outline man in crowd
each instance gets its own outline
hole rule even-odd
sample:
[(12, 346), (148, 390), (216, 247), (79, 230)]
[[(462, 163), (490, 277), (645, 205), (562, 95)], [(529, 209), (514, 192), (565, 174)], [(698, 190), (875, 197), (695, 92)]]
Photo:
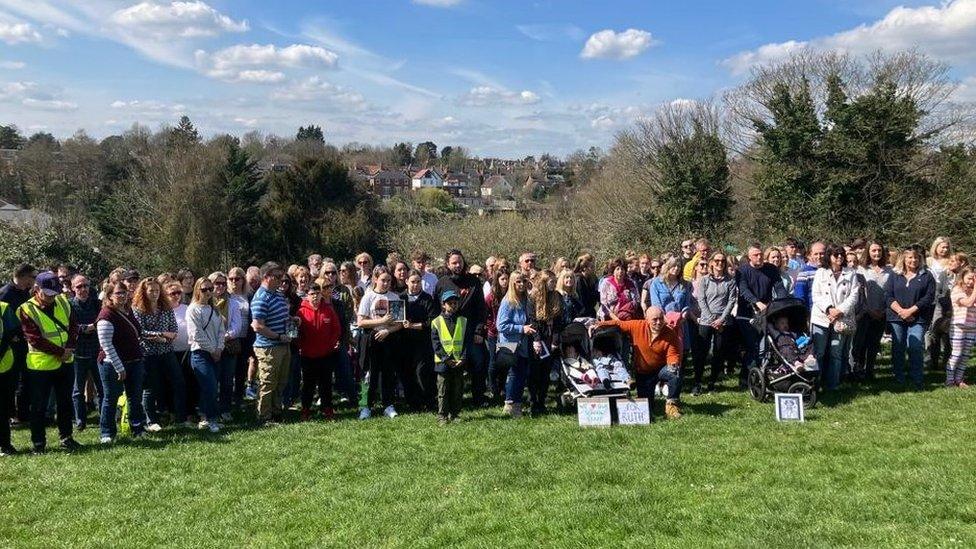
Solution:
[(86, 429), (88, 412), (85, 392), (89, 375), (92, 379), (96, 390), (96, 402), (101, 402), (102, 388), (97, 362), (99, 347), (95, 323), (101, 308), (101, 302), (91, 290), (90, 283), (87, 277), (79, 274), (73, 277), (70, 283), (74, 296), (69, 301), (78, 326), (77, 348), (75, 348), (73, 398), (75, 427), (79, 431)]
[(519, 262), (519, 269), (525, 278), (530, 281), (534, 278), (537, 271), (537, 255), (531, 252), (525, 252), (520, 255)]
[(452, 249), (445, 255), (445, 263), (450, 273), (438, 279), (434, 295), (440, 296), (449, 291), (455, 292), (459, 297), (456, 315), (467, 319), (463, 347), (468, 349), (468, 367), (471, 380), (474, 405), (478, 407), (488, 406), (485, 397), (486, 384), (487, 349), (484, 342), (487, 313), (481, 281), (474, 275), (468, 273), (465, 258), (460, 250)]
[[(15, 422), (26, 424), (29, 420), (30, 399), (29, 380), (26, 374), (26, 358), (28, 350), (27, 342), (23, 338), (21, 329), (18, 325), (10, 336), (11, 340), (10, 346), (13, 353), (13, 363), (10, 382), (16, 392), (14, 418)], [(31, 291), (35, 283), (36, 269), (28, 264), (21, 264), (14, 269), (12, 281), (0, 288), (0, 301), (7, 303), (11, 312), (16, 312), (21, 305), (31, 298)]]
[(814, 276), (818, 268), (820, 268), (825, 251), (825, 244), (821, 241), (816, 241), (810, 245), (809, 251), (806, 264), (801, 267), (796, 276), (793, 293), (794, 297), (801, 299), (806, 303), (808, 309), (812, 309), (812, 289)]
[(430, 256), (424, 251), (416, 248), (411, 254), (411, 261), (413, 269), (421, 273), (421, 284), (422, 291), (433, 296), (434, 289), (438, 280), (436, 275), (428, 271), (430, 260)]
[(285, 270), (275, 262), (267, 262), (260, 268), (261, 284), (255, 293), (251, 302), (252, 326), (256, 335), (253, 347), (258, 364), (259, 385), (257, 411), (258, 420), (262, 423), (280, 422), (283, 412), (282, 396), (288, 377), (291, 356), (287, 328), (289, 320), (289, 308), (285, 298), (278, 290)]
[(695, 253), (690, 260), (686, 262), (682, 268), (682, 275), (684, 279), (689, 282), (694, 281), (695, 270), (700, 261), (707, 261), (711, 252), (710, 243), (706, 238), (700, 238), (694, 242), (695, 249)]
[(33, 289), (33, 296), (18, 308), (17, 313), (28, 348), (26, 362), (31, 398), (30, 422), (33, 453), (43, 453), (46, 448), (46, 436), (45, 432), (47, 404), (53, 389), (55, 397), (57, 422), (61, 447), (69, 451), (81, 447), (72, 437), (72, 393), (74, 378), (74, 353), (77, 343), (78, 326), (69, 301), (62, 293), (62, 285), (54, 272), (46, 271), (37, 276)]
[(681, 242), (681, 249), (677, 263), (679, 268), (679, 272), (683, 272), (685, 265), (691, 260), (694, 255), (694, 239), (687, 239)]
[(312, 281), (316, 280), (319, 276), (322, 266), (324, 262), (323, 257), (319, 254), (311, 254), (308, 258), (307, 262), (311, 279)]
[(738, 290), (738, 301), (736, 317), (736, 323), (744, 350), (744, 354), (740, 376), (740, 388), (745, 388), (748, 371), (758, 359), (762, 340), (760, 329), (752, 325), (756, 316), (764, 314), (774, 294), (779, 295), (786, 292), (778, 268), (771, 264), (764, 263), (761, 245), (757, 243), (749, 246), (747, 250), (748, 262), (740, 265), (736, 273), (736, 279)]
[(13, 371), (14, 355), (11, 344), (14, 335), (19, 332), (19, 324), (16, 320), (15, 310), (5, 302), (0, 301), (0, 457), (14, 455), (18, 453), (12, 444), (10, 422), (10, 417), (13, 411), (13, 383), (14, 375)]
[(610, 320), (596, 323), (594, 327), (605, 326), (616, 326), (630, 337), (633, 347), (633, 364), (638, 398), (653, 399), (655, 385), (664, 383), (668, 386), (664, 413), (670, 420), (681, 416), (679, 403), (681, 384), (680, 365), (681, 361), (680, 344), (678, 337), (674, 330), (665, 324), (664, 313), (661, 308), (653, 306), (647, 309), (644, 319), (624, 321)]

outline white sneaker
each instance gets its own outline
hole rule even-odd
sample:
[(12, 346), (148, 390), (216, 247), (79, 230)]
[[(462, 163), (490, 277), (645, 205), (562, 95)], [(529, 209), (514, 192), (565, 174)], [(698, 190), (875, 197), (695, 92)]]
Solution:
[(394, 418), (398, 416), (398, 414), (393, 405), (389, 405), (384, 411), (384, 415), (390, 419)]
[(148, 432), (159, 432), (163, 429), (162, 428), (158, 423), (151, 423), (146, 426), (145, 430)]
[(371, 410), (368, 408), (361, 408), (360, 410), (359, 419), (361, 420), (365, 420), (370, 418), (371, 416)]
[(113, 438), (108, 436), (104, 436), (100, 438), (100, 443), (103, 444), (110, 444), (114, 442)]
[(201, 420), (197, 425), (198, 429), (202, 430), (207, 429), (210, 427), (210, 422), (206, 420)]

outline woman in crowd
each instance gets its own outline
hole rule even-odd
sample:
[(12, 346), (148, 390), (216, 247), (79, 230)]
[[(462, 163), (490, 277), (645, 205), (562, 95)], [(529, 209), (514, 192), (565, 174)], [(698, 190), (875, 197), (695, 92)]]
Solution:
[(510, 276), (507, 269), (501, 269), (496, 261), (496, 270), (491, 280), (489, 289), (485, 294), (485, 299), (487, 314), (485, 325), (486, 331), (486, 344), (488, 355), (488, 374), (489, 390), (493, 400), (499, 400), (504, 399), (504, 387), (507, 374), (496, 361), (496, 355), (498, 339), (497, 316), (501, 302), (507, 294)]
[(528, 299), (528, 283), (521, 271), (510, 274), (509, 288), (499, 307), (496, 322), (498, 333), (498, 349), (495, 361), (502, 360), (505, 355), (505, 362), (511, 362), (508, 371), (505, 390), (505, 412), (515, 418), (521, 417), (523, 394), (528, 373), (530, 356), (534, 353), (533, 342), (537, 333), (532, 325), (534, 312)]
[(371, 417), (371, 411), (379, 397), (384, 408), (384, 415), (392, 419), (398, 415), (393, 403), (396, 384), (395, 366), (398, 360), (395, 334), (403, 327), (403, 323), (396, 321), (391, 313), (393, 308), (402, 305), (399, 295), (391, 291), (392, 275), (387, 267), (382, 265), (374, 268), (371, 275), (372, 287), (364, 295), (359, 305), (358, 314), (358, 327), (364, 331), (363, 336), (362, 360), (368, 376), (360, 400), (360, 413), (359, 418), (364, 420)]
[(951, 354), (947, 365), (946, 376), (946, 386), (968, 387), (964, 380), (966, 368), (970, 358), (972, 349), (976, 341), (976, 272), (967, 268), (960, 269), (955, 278), (955, 283), (950, 294), (952, 309), (952, 322), (950, 328)]
[[(436, 409), (437, 392), (433, 361), (433, 352), (430, 340), (431, 321), (439, 315), (438, 304), (431, 295), (423, 291), (423, 274), (416, 270), (411, 270), (406, 279), (406, 291), (399, 296), (405, 302), (405, 318), (400, 336), (403, 358), (399, 374), (408, 404), (417, 410), (425, 408), (432, 410)], [(397, 265), (406, 265), (402, 261)]]
[(371, 279), (373, 268), (373, 260), (370, 254), (363, 252), (355, 256), (355, 264), (357, 268), (356, 281), (356, 285), (360, 287), (365, 291), (369, 289), (372, 286)]
[(892, 363), (894, 376), (897, 383), (904, 384), (906, 380), (905, 365), (905, 357), (907, 351), (909, 363), (908, 374), (916, 390), (922, 389), (923, 379), (924, 341), (926, 332), (932, 320), (936, 291), (936, 282), (931, 272), (924, 267), (921, 253), (913, 247), (907, 247), (900, 256), (895, 271), (889, 276), (885, 288), (886, 310), (887, 320), (892, 336)]
[(187, 309), (186, 315), (187, 331), (191, 352), (190, 360), (199, 388), (199, 405), (201, 417), (198, 427), (216, 433), (222, 428), (218, 421), (220, 416), (218, 400), (218, 370), (225, 341), (226, 331), (224, 320), (213, 306), (214, 285), (207, 277), (201, 277), (194, 284), (193, 299)]
[(577, 318), (592, 317), (592, 311), (587, 311), (577, 292), (576, 283), (577, 279), (572, 271), (568, 269), (562, 269), (556, 278), (556, 282), (555, 287), (561, 298), (561, 306), (562, 324), (564, 327), (572, 322)]
[(241, 352), (240, 340), (246, 333), (244, 328), (243, 319), (238, 300), (234, 299), (228, 291), (228, 285), (227, 276), (221, 272), (214, 272), (208, 277), (214, 288), (212, 305), (220, 315), (225, 327), (224, 346), (216, 371), (218, 384), (218, 407), (222, 422), (229, 422), (232, 418), (231, 412), (233, 400), (235, 372), (238, 356)]
[(936, 285), (936, 293), (932, 320), (926, 333), (925, 346), (928, 352), (928, 360), (932, 370), (940, 370), (944, 368), (950, 354), (949, 332), (951, 321), (951, 306), (949, 298), (949, 293), (953, 285), (951, 279), (950, 262), (953, 255), (950, 239), (941, 236), (934, 239), (929, 251), (929, 255), (926, 260), (926, 266), (934, 278)]
[[(316, 282), (322, 287), (323, 297), (330, 296), (343, 324), (343, 328), (338, 363), (335, 373), (335, 389), (340, 395), (339, 405), (353, 403), (357, 400), (358, 390), (356, 383), (351, 354), (352, 339), (351, 334), (351, 324), (355, 323), (356, 315), (353, 295), (350, 286), (339, 282), (341, 277), (339, 269), (333, 261), (324, 261), (320, 270), (320, 275)], [(354, 269), (351, 263), (348, 263), (350, 269)]]
[(103, 388), (100, 415), (100, 440), (102, 444), (112, 443), (117, 435), (116, 414), (119, 398), (124, 390), (128, 403), (128, 416), (133, 438), (141, 437), (144, 431), (145, 414), (142, 406), (143, 388), (143, 352), (140, 345), (141, 331), (138, 321), (131, 310), (129, 290), (124, 282), (109, 283), (101, 312), (96, 319), (96, 329), (101, 349), (99, 356), (99, 370)]
[(301, 390), (301, 420), (306, 421), (311, 419), (313, 399), (317, 388), (320, 401), (320, 413), (324, 419), (331, 421), (334, 417), (332, 383), (333, 375), (339, 362), (340, 345), (343, 332), (342, 321), (338, 312), (334, 309), (331, 295), (325, 292), (318, 283), (311, 283), (298, 311), (300, 321), (298, 342), (302, 371), (303, 384)]
[(577, 292), (586, 310), (590, 312), (588, 316), (593, 315), (600, 302), (600, 294), (598, 286), (598, 280), (594, 270), (595, 261), (593, 256), (588, 253), (584, 253), (577, 258), (575, 265), (573, 269), (577, 278), (576, 283)]
[(662, 264), (661, 274), (645, 284), (648, 300), (644, 309), (655, 305), (664, 311), (667, 324), (675, 331), (682, 343), (684, 349), (685, 342), (689, 339), (685, 329), (686, 322), (692, 318), (691, 309), (691, 287), (689, 283), (682, 279), (681, 272), (676, 258), (672, 257)]
[(606, 269), (606, 279), (600, 291), (600, 319), (629, 320), (641, 317), (641, 311), (638, 305), (639, 292), (630, 279), (626, 277), (626, 266), (623, 259), (617, 258), (609, 262)]
[(811, 290), (813, 305), (811, 312), (811, 332), (815, 355), (818, 361), (825, 390), (835, 390), (839, 385), (845, 358), (849, 355), (855, 323), (855, 313), (860, 296), (860, 282), (855, 270), (847, 266), (846, 251), (842, 246), (831, 244), (827, 248), (820, 267), (815, 273)]
[(560, 334), (563, 327), (561, 307), (562, 303), (562, 295), (554, 290), (555, 276), (549, 271), (540, 271), (536, 277), (532, 289), (529, 293), (529, 305), (534, 309), (533, 327), (536, 331), (533, 343), (533, 352), (530, 359), (528, 384), (532, 416), (544, 414), (550, 379), (556, 365), (556, 357)]
[(706, 358), (711, 350), (711, 370), (707, 390), (713, 392), (724, 364), (732, 360), (734, 349), (734, 338), (730, 336), (735, 326), (733, 312), (738, 298), (735, 279), (727, 272), (727, 255), (719, 250), (708, 259), (710, 272), (699, 280), (695, 293), (700, 312), (698, 320), (699, 338), (695, 341), (699, 348), (694, 355), (694, 385), (692, 391), (693, 396), (701, 395), (702, 390), (701, 386)]
[(774, 266), (779, 270), (783, 285), (784, 290), (782, 294), (773, 296), (774, 299), (792, 296), (794, 282), (788, 271), (788, 263), (781, 249), (775, 246), (767, 247), (764, 253), (764, 261)]
[[(300, 396), (301, 376), (301, 363), (297, 340), (292, 340), (289, 344), (291, 349), (288, 379), (283, 394), (283, 403), (284, 409), (289, 409)], [(289, 306), (289, 317), (294, 318), (297, 314), (298, 309), (301, 304), (302, 300), (297, 294), (294, 279), (290, 274), (284, 273), (281, 279), (279, 291), (284, 297)]]
[(407, 280), (410, 270), (406, 262), (402, 261), (396, 261), (391, 269), (393, 274), (393, 286), (391, 287), (391, 291), (402, 294), (407, 291)]
[(176, 339), (178, 328), (175, 315), (159, 283), (154, 278), (143, 278), (137, 287), (132, 302), (132, 309), (142, 328), (141, 344), (144, 358), (143, 406), (146, 416), (146, 431), (156, 432), (161, 429), (160, 411), (166, 404), (164, 387), (170, 387), (173, 417), (177, 423), (183, 423), (186, 417), (185, 388), (182, 373), (171, 343)]
[(176, 277), (177, 281), (181, 283), (183, 293), (182, 302), (183, 303), (188, 305), (192, 300), (195, 278), (193, 272), (187, 269), (178, 270)]
[(190, 363), (190, 351), (187, 332), (186, 319), (187, 304), (182, 303), (182, 284), (174, 279), (163, 286), (163, 291), (175, 318), (177, 327), (176, 336), (172, 343), (172, 348), (178, 364), (185, 388), (185, 416), (177, 417), (176, 421), (189, 424), (191, 416), (195, 414), (199, 397), (199, 388)]
[(874, 381), (874, 371), (884, 332), (887, 306), (884, 289), (892, 272), (891, 267), (887, 265), (888, 249), (879, 242), (875, 241), (868, 244), (863, 264), (856, 270), (861, 276), (864, 285), (863, 292), (864, 300), (854, 337), (853, 348), (853, 367), (855, 374), (867, 380)]
[(300, 299), (304, 299), (309, 289), (312, 280), (310, 272), (308, 268), (304, 266), (298, 266), (294, 271), (293, 277), (295, 288), (295, 294)]
[(237, 345), (239, 349), (234, 366), (234, 389), (232, 402), (234, 406), (241, 406), (248, 386), (248, 365), (252, 354), (255, 335), (251, 327), (250, 302), (247, 292), (245, 271), (239, 267), (233, 267), (228, 272), (227, 280), (230, 297), (234, 300), (240, 313), (241, 327)]

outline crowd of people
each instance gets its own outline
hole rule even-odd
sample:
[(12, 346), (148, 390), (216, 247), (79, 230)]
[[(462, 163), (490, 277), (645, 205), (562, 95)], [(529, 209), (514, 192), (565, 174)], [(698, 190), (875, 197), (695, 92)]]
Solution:
[(774, 300), (793, 296), (809, 308), (811, 349), (803, 359), (820, 363), (821, 391), (835, 391), (841, 383), (874, 381), (883, 337), (890, 336), (893, 374), (897, 384), (920, 390), (926, 361), (945, 372), (945, 386), (966, 388), (965, 372), (976, 337), (976, 277), (965, 254), (954, 251), (948, 239), (939, 237), (927, 251), (916, 245), (893, 252), (881, 243), (858, 239), (846, 245), (790, 239), (780, 246), (714, 249), (706, 238), (683, 241), (680, 252), (657, 256), (633, 253), (607, 261), (600, 272), (592, 254), (557, 259), (546, 269), (533, 253), (523, 253), (513, 266), (505, 257), (490, 257), (482, 264), (469, 264), (461, 250), (448, 250), (438, 266), (420, 249), (405, 258), (394, 252), (378, 265), (367, 252), (340, 263), (313, 253), (305, 264), (286, 267), (273, 262), (199, 276), (187, 270), (144, 277), (132, 269), (118, 268), (100, 283), (64, 264), (41, 271), (28, 264), (18, 266), (0, 293), (0, 455), (14, 454), (10, 426), (29, 425), (33, 453), (45, 452), (47, 424), (55, 418), (61, 447), (71, 450), (79, 446), (72, 436), (96, 414), (102, 444), (117, 440), (119, 399), (124, 394), (126, 423), (136, 438), (168, 428), (197, 428), (216, 433), (252, 406), (258, 425), (280, 423), (286, 410), (297, 408), (300, 420), (335, 419), (337, 407), (357, 408), (361, 421), (377, 412), (394, 419), (402, 409), (434, 412), (442, 425), (459, 419), (466, 391), (474, 408), (502, 405), (505, 414), (520, 418), (527, 393), (528, 412), (539, 416), (552, 406), (553, 387), (559, 389), (560, 336), (571, 323), (617, 327), (628, 342), (618, 361), (607, 356), (604, 368), (625, 368), (638, 397), (664, 396), (666, 417), (680, 418), (684, 363), (690, 365), (691, 396), (713, 391), (723, 375), (737, 376), (740, 390), (761, 354), (757, 321)]

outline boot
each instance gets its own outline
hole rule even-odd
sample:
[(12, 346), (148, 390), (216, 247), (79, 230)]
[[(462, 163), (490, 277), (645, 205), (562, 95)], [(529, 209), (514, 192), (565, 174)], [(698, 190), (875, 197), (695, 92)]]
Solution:
[(676, 419), (682, 416), (678, 402), (672, 401), (667, 401), (665, 405), (665, 414), (668, 419)]
[(513, 403), (512, 412), (512, 416), (514, 419), (518, 419), (522, 417), (522, 403)]

